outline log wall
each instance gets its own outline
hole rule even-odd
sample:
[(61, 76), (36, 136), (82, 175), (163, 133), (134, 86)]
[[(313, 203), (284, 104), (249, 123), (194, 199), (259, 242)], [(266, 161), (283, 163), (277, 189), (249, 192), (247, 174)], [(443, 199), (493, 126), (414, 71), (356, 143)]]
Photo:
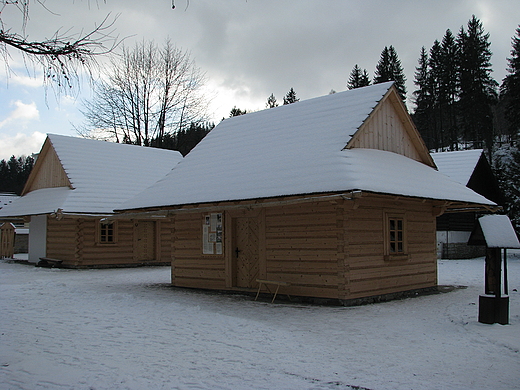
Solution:
[(292, 285), (279, 290), (293, 295), (334, 298), (338, 298), (338, 263), (339, 255), (338, 246), (341, 242), (338, 238), (337, 215), (336, 205), (328, 202), (315, 202), (289, 206), (266, 208), (265, 217), (266, 279), (271, 280), (288, 282)]
[[(129, 220), (117, 220), (116, 242), (112, 244), (99, 244), (96, 238), (99, 218), (84, 218), (66, 217), (61, 220), (49, 217), (47, 228), (47, 257), (62, 260), (65, 267), (75, 267), (79, 268), (90, 267), (108, 267), (121, 266), (144, 265), (137, 258), (135, 247), (135, 221)], [(171, 246), (172, 226), (171, 221), (156, 222), (156, 259), (145, 263), (146, 265), (163, 264), (169, 264), (171, 260)]]
[[(281, 287), (280, 292), (292, 295), (339, 299), (353, 299), (435, 286), (437, 282), (435, 224), (431, 202), (386, 196), (365, 195), (360, 199), (313, 202), (264, 208), (253, 211), (229, 211), (225, 213), (224, 255), (202, 255), (202, 226), (203, 213), (179, 214), (174, 217), (175, 230), (173, 237), (172, 283), (177, 286), (214, 289), (235, 289), (233, 254), (235, 243), (233, 236), (233, 219), (240, 217), (256, 218), (260, 229), (258, 237), (259, 278), (290, 283), (290, 287)], [(405, 220), (407, 248), (406, 255), (391, 259), (385, 256), (385, 229), (387, 214), (402, 214)]]
[[(181, 214), (175, 215), (173, 219), (174, 227), (173, 239), (172, 274), (172, 284), (176, 286), (215, 289), (226, 289), (226, 267), (225, 254), (221, 255), (202, 255), (202, 233), (203, 213), (191, 213), (189, 214)], [(224, 239), (227, 232), (224, 229)], [(224, 215), (224, 223), (226, 223), (225, 217)]]
[[(389, 197), (377, 196), (373, 196), (356, 200), (356, 208), (351, 211), (346, 219), (346, 227), (345, 234), (349, 243), (348, 248), (348, 260), (349, 274), (344, 299), (351, 299), (392, 293), (409, 290), (437, 286), (437, 276), (435, 219), (433, 215), (431, 202), (408, 199), (399, 199), (393, 200)], [(395, 260), (385, 260), (385, 213), (394, 214), (404, 213), (406, 226), (407, 258)]]

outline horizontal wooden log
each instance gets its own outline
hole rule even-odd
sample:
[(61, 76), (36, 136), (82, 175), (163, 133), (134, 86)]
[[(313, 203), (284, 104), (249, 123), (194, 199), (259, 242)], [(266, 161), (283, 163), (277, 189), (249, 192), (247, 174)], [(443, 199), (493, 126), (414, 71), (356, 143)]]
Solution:
[(183, 268), (176, 265), (174, 269), (174, 274), (177, 281), (180, 278), (193, 278), (207, 279), (205, 280), (211, 279), (215, 279), (224, 280), (225, 276), (225, 271), (220, 269), (211, 269), (207, 268), (201, 269), (187, 268)]
[(175, 258), (172, 263), (175, 267), (192, 268), (198, 268), (219, 269), (224, 270), (225, 266), (224, 262), (222, 258), (215, 257), (209, 258), (202, 258), (197, 258), (188, 259), (184, 258)]
[(354, 270), (350, 269), (349, 277), (351, 282), (364, 281), (368, 281), (378, 279), (397, 278), (395, 277), (407, 276), (420, 275), (428, 273), (436, 272), (436, 266), (433, 264), (398, 264), (389, 262), (385, 267), (358, 269)]
[(296, 285), (291, 285), (287, 287), (280, 287), (279, 294), (288, 294), (291, 296), (315, 297), (318, 298), (338, 298), (339, 294), (337, 286), (323, 287), (308, 286)]
[(267, 273), (299, 273), (314, 274), (327, 273), (332, 274), (337, 273), (338, 266), (337, 261), (279, 261), (267, 260)]
[(429, 287), (436, 284), (436, 275), (429, 273), (425, 274), (404, 275), (399, 277), (365, 281), (350, 282), (349, 288), (351, 295), (358, 294), (367, 296), (372, 295), (384, 294), (392, 292), (403, 291), (410, 289)]
[(226, 290), (225, 280), (213, 279), (189, 278), (176, 276), (174, 279), (172, 278), (173, 284), (174, 286), (204, 289), (213, 289)]
[(330, 274), (332, 275), (322, 274), (312, 275), (306, 274), (302, 274), (294, 273), (296, 274), (284, 273), (271, 273), (267, 272), (266, 279), (273, 280), (282, 280), (288, 282), (292, 285), (309, 286), (315, 287), (316, 286), (330, 287), (331, 286), (337, 286), (338, 282), (337, 274)]
[(266, 240), (266, 249), (281, 249), (285, 248), (289, 249), (292, 248), (305, 249), (332, 248), (336, 249), (337, 245), (337, 237), (331, 238), (286, 238), (272, 239)]

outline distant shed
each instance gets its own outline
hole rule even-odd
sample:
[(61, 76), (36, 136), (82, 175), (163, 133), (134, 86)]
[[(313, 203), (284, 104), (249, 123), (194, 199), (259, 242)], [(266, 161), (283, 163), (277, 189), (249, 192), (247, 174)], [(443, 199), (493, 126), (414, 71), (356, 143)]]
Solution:
[[(499, 188), (498, 182), (488, 161), (482, 149), (431, 153), (439, 171), (483, 196), (500, 205), (503, 204), (503, 197)], [(468, 246), (467, 242), (471, 232), (474, 228), (478, 214), (474, 211), (469, 210), (464, 212), (442, 214), (437, 219), (437, 235), (438, 257), (447, 259), (462, 258), (471, 258), (484, 256), (486, 249), (482, 246)]]

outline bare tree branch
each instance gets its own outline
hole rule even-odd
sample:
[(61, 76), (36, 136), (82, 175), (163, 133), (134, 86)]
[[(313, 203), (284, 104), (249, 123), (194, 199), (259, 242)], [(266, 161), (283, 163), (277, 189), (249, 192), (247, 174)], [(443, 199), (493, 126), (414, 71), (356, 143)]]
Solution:
[[(110, 14), (106, 16), (104, 20), (90, 32), (86, 33), (71, 34), (57, 30), (51, 38), (38, 41), (28, 40), (25, 30), (29, 16), (29, 0), (20, 1), (0, 0), (0, 52), (4, 59), (6, 68), (10, 72), (9, 63), (10, 58), (8, 48), (18, 50), (31, 62), (40, 64), (43, 70), (44, 78), (44, 85), (57, 87), (56, 92), (68, 90), (78, 85), (80, 70), (85, 70), (90, 74), (97, 65), (96, 56), (110, 53), (121, 41), (115, 34), (114, 26), (117, 16), (110, 21)], [(22, 15), (22, 33), (12, 32), (12, 28), (7, 28), (1, 18), (2, 12), (9, 5), (17, 7)], [(43, 2), (38, 0), (38, 3), (50, 12)]]

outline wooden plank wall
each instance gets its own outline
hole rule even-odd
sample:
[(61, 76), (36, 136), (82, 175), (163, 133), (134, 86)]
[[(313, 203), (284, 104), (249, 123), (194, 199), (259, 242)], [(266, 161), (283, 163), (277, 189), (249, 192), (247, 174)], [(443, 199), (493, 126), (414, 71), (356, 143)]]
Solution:
[(321, 297), (338, 298), (338, 241), (337, 214), (336, 205), (326, 202), (315, 202), (289, 206), (267, 207), (265, 213), (266, 279), (271, 280), (288, 282), (292, 285), (279, 290), (294, 295)]
[[(59, 221), (49, 217), (48, 221), (47, 244), (47, 257), (64, 260), (63, 265), (73, 267), (99, 267), (133, 265), (140, 265), (134, 255), (134, 221), (128, 220), (117, 220), (117, 242), (113, 244), (100, 244), (96, 242), (98, 218), (80, 218), (66, 217)], [(156, 261), (147, 263), (151, 265), (158, 263), (169, 263), (171, 259), (171, 245), (172, 225), (170, 221), (157, 222), (157, 248), (158, 248)]]
[[(269, 280), (289, 282), (290, 286), (281, 288), (279, 292), (293, 295), (343, 299), (352, 299), (435, 286), (437, 282), (435, 226), (431, 202), (366, 194), (361, 199), (327, 201), (268, 207), (254, 214), (258, 221), (261, 232), (259, 243), (259, 276)], [(202, 245), (201, 228), (203, 215), (199, 213), (176, 215), (174, 223), (172, 267), (172, 283), (177, 286), (214, 289), (234, 289), (232, 253), (233, 245), (232, 217), (253, 215), (235, 212), (225, 212), (224, 255), (202, 255)], [(386, 214), (404, 213), (406, 221), (409, 256), (404, 260), (385, 260), (384, 241)]]
[(64, 265), (69, 266), (77, 266), (76, 248), (77, 220), (74, 218), (65, 218), (59, 221), (55, 218), (47, 217), (46, 255), (47, 257), (64, 261)]
[[(437, 285), (437, 276), (435, 218), (432, 213), (432, 204), (428, 201), (424, 203), (418, 200), (405, 199), (393, 200), (389, 197), (375, 196), (357, 199), (357, 206), (349, 213), (346, 232), (349, 241), (348, 258), (349, 269), (348, 288), (345, 293), (344, 299), (350, 299), (385, 294), (421, 288), (431, 287)], [(405, 260), (384, 260), (385, 212), (394, 213), (401, 213), (405, 211), (406, 230), (409, 258)]]
[(383, 150), (401, 154), (418, 161), (423, 161), (411, 139), (391, 102), (387, 98), (374, 112), (369, 119), (356, 134), (349, 144), (349, 148), (365, 148)]
[[(199, 213), (191, 213), (189, 214), (179, 214), (174, 216), (173, 250), (172, 263), (172, 284), (176, 286), (212, 289), (226, 289), (225, 255), (202, 255), (202, 228), (203, 214)], [(224, 229), (224, 239), (227, 233)]]

